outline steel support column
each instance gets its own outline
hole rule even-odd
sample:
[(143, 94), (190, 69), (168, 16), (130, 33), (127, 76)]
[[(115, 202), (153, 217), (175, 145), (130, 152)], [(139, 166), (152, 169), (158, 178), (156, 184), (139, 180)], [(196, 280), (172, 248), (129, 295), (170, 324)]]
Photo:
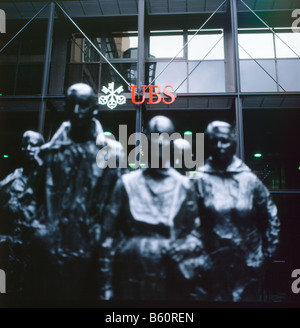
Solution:
[[(138, 97), (142, 95), (143, 90), (141, 86), (145, 84), (145, 0), (139, 0), (138, 15), (138, 47), (137, 70), (137, 83)], [(140, 155), (141, 140), (139, 139), (138, 134), (142, 132), (142, 123), (143, 105), (136, 105), (136, 132), (137, 136), (136, 143), (136, 168), (138, 168), (141, 160)]]
[(43, 72), (42, 89), (41, 91), (42, 97), (40, 108), (39, 117), (39, 124), (38, 129), (41, 134), (43, 134), (44, 130), (45, 119), (46, 111), (46, 104), (45, 97), (47, 96), (48, 90), (50, 70), (51, 58), (52, 40), (53, 36), (53, 32), (55, 12), (55, 6), (54, 2), (51, 2), (50, 7), (48, 22), (46, 41), (45, 51), (44, 66)]
[(241, 90), (241, 79), (239, 57), (238, 32), (238, 19), (237, 2), (240, 0), (230, 0), (230, 8), (232, 41), (233, 49), (233, 54), (232, 52), (234, 67), (234, 78), (235, 90), (237, 94), (235, 101), (236, 126), (237, 132), (237, 156), (243, 160), (245, 159), (244, 150), (244, 141), (243, 118), (243, 111), (241, 97), (240, 98)]

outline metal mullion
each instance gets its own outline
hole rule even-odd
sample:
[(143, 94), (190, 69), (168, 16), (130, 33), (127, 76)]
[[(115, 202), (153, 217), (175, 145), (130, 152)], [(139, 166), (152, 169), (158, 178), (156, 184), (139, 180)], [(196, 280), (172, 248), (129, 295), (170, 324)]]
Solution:
[(51, 1), (50, 7), (50, 11), (48, 21), (45, 52), (44, 66), (42, 86), (42, 97), (40, 110), (39, 115), (39, 125), (38, 129), (41, 134), (43, 134), (44, 130), (45, 119), (46, 113), (46, 107), (45, 96), (47, 96), (48, 92), (49, 81), (50, 71), (52, 47), (53, 33), (54, 26), (55, 10), (55, 3)]
[(234, 60), (235, 78), (235, 83), (237, 95), (235, 99), (235, 113), (236, 117), (237, 137), (238, 135), (237, 144), (237, 154), (244, 162), (245, 156), (244, 138), (243, 119), (243, 110), (241, 96), (241, 84), (240, 65), (238, 43), (238, 19), (237, 0), (230, 0), (230, 5), (231, 25), (233, 41), (234, 48), (233, 51)]
[(278, 61), (277, 57), (276, 42), (275, 36), (273, 33), (273, 45), (274, 49), (275, 63), (275, 70), (277, 84), (276, 82), (277, 89), (277, 92), (280, 92), (279, 87), (279, 78)]
[[(145, 82), (145, 38), (144, 40), (145, 32), (145, 0), (139, 0), (138, 11), (138, 41), (137, 76), (137, 88), (138, 90), (137, 93), (139, 97), (143, 91), (141, 87)], [(143, 105), (137, 105), (136, 108), (136, 151), (135, 164), (136, 168), (140, 168), (140, 163), (141, 159), (140, 156), (141, 144), (141, 140), (138, 134), (142, 132), (143, 112)]]

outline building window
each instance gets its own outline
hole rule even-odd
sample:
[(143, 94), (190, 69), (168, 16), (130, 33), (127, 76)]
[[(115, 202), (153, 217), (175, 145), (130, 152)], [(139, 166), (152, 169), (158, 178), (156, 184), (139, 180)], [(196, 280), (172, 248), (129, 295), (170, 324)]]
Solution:
[(290, 28), (284, 30), (290, 31), (287, 33), (279, 29), (274, 28), (279, 38), (267, 29), (258, 29), (254, 30), (244, 29), (239, 29), (239, 49), (241, 76), (241, 86), (243, 92), (277, 92), (300, 91), (300, 83), (299, 79), (300, 69), (300, 37), (299, 33), (292, 33)]
[(150, 31), (149, 57), (154, 58), (172, 58), (176, 56), (179, 58), (184, 58), (184, 52), (182, 49), (184, 45), (184, 40), (183, 31), (179, 30), (180, 31)]
[[(159, 31), (150, 33), (149, 62), (146, 73), (146, 83), (154, 83), (158, 85), (165, 85), (169, 84), (173, 85), (177, 93), (212, 93), (225, 92), (224, 40), (222, 28), (215, 30), (202, 30), (195, 36), (196, 30), (174, 31)], [(173, 60), (170, 64), (171, 59)]]
[(198, 35), (194, 36), (197, 30), (188, 30), (188, 39), (189, 43), (188, 48), (188, 60), (224, 60), (224, 43), (223, 30), (202, 30)]
[(109, 59), (117, 59), (128, 58), (137, 59), (138, 39), (137, 32), (127, 32), (125, 33), (113, 33), (105, 38), (106, 52), (106, 57)]
[[(36, 39), (35, 40), (23, 38), (15, 41), (6, 48), (0, 55), (0, 66), (1, 76), (6, 78), (0, 78), (0, 93), (3, 95), (41, 95), (41, 86), (44, 62), (45, 41)], [(0, 49), (4, 44), (6, 43), (0, 43)]]
[[(300, 189), (300, 154), (298, 150), (300, 147), (300, 134), (298, 126), (300, 119), (300, 114), (299, 109), (272, 109), (261, 108), (257, 109), (244, 109), (245, 154), (246, 162), (270, 189)], [(273, 99), (267, 99), (264, 97), (261, 102), (267, 103), (271, 103)]]

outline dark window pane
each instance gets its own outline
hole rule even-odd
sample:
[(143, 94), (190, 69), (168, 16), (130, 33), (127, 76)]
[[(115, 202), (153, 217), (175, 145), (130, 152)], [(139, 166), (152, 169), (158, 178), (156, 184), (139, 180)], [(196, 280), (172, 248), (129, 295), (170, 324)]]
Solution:
[(282, 110), (261, 109), (257, 110), (244, 110), (245, 151), (247, 163), (257, 174), (270, 189), (300, 189), (300, 132), (299, 128), (300, 116), (300, 110)]
[(291, 275), (294, 270), (300, 268), (299, 248), (300, 232), (300, 221), (299, 217), (300, 207), (300, 194), (272, 194), (272, 197), (278, 209), (278, 213), (281, 223), (280, 243), (277, 252), (272, 261), (269, 265), (268, 272), (266, 279), (266, 283), (268, 299), (267, 300), (272, 302), (277, 301), (292, 301), (299, 300), (299, 295), (292, 294), (291, 285), (294, 279), (291, 279)]
[(15, 91), (15, 87), (16, 69), (16, 65), (12, 63), (6, 64), (1, 63), (0, 66), (0, 92), (3, 96), (8, 95), (14, 95)]
[(98, 93), (99, 85), (99, 64), (68, 64), (66, 68), (65, 88), (67, 88), (71, 85), (77, 83), (86, 83), (92, 86), (96, 93), (97, 91)]
[(18, 70), (17, 83), (16, 94), (19, 95), (40, 95), (41, 93), (41, 89), (43, 69), (43, 63), (29, 63), (25, 64), (21, 63), (23, 64), (19, 64)]

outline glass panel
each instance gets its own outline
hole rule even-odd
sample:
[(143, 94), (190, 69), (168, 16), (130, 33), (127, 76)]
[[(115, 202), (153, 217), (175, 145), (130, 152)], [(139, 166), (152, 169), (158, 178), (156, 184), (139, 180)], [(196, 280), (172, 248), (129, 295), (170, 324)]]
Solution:
[[(71, 41), (71, 55), (70, 62), (74, 63), (95, 62), (99, 62), (100, 60), (100, 55), (92, 45), (86, 40), (82, 37), (74, 37)], [(101, 39), (99, 38), (93, 38), (95, 39), (91, 40), (97, 47), (101, 52)]]
[(137, 32), (130, 32), (127, 34), (120, 34), (114, 33), (110, 36), (105, 38), (106, 42), (106, 57), (110, 59), (127, 58), (137, 59), (137, 53), (138, 41)]
[(279, 82), (283, 87), (286, 91), (300, 91), (300, 59), (279, 59), (278, 62), (278, 68)]
[[(253, 60), (240, 60), (241, 82), (242, 92), (277, 92), (277, 85), (275, 81)], [(258, 60), (259, 64), (276, 80), (275, 60)]]
[(189, 62), (189, 72), (192, 72), (189, 77), (189, 93), (196, 93), (200, 92), (203, 93), (208, 92), (206, 93), (217, 92), (225, 92), (225, 72), (224, 61), (204, 61), (199, 64), (199, 62)]
[[(251, 58), (260, 59), (269, 59), (275, 57), (274, 49), (273, 34), (271, 33), (255, 33), (249, 34), (239, 33), (239, 43), (246, 51), (246, 52), (239, 46), (239, 53), (240, 59), (247, 59)], [(249, 55), (246, 53), (248, 51)]]
[[(107, 64), (102, 64), (101, 82), (101, 86), (108, 86), (109, 83), (114, 82), (115, 82), (115, 86), (116, 88), (122, 86), (123, 86), (124, 90), (124, 92), (131, 92), (131, 90), (127, 84), (126, 83), (112, 68), (112, 67)], [(135, 63), (132, 64), (128, 63), (122, 63), (118, 64), (112, 64), (130, 85), (136, 85), (137, 71), (137, 64)]]
[(36, 63), (38, 64), (32, 63), (23, 63), (18, 66), (17, 86), (16, 84), (16, 95), (41, 95), (41, 86), (43, 71), (43, 63)]
[(178, 88), (176, 92), (181, 93), (187, 93), (187, 81), (183, 82), (187, 74), (187, 62), (175, 62), (171, 63), (161, 75), (160, 74), (165, 68), (169, 64), (165, 62), (157, 62), (154, 67), (153, 63), (148, 63), (148, 70), (147, 84), (153, 81), (153, 79), (150, 80), (149, 76), (154, 78), (154, 82), (151, 84), (159, 85), (157, 86), (163, 87), (167, 85), (173, 85), (175, 90)]
[(30, 61), (28, 60), (37, 61), (43, 61), (45, 48), (45, 41), (43, 40), (23, 40), (21, 45), (21, 59), (24, 61)]
[(15, 85), (16, 73), (17, 65), (11, 63), (7, 64), (2, 64), (2, 62), (1, 61), (0, 68), (1, 75), (0, 78), (0, 94), (4, 96), (7, 95), (14, 95), (15, 93)]
[(81, 82), (86, 83), (90, 85), (94, 88), (95, 91), (98, 91), (99, 85), (99, 64), (68, 64), (66, 68), (66, 73), (65, 86), (67, 89), (70, 85)]
[[(277, 58), (299, 58), (300, 54), (300, 33), (278, 33), (278, 36), (287, 44), (285, 44), (277, 37), (275, 37), (276, 51)], [(291, 49), (288, 48), (290, 47)]]
[(300, 113), (299, 109), (288, 109), (280, 110), (264, 109), (260, 108), (259, 110), (244, 110), (244, 123), (245, 146), (246, 162), (257, 174), (270, 189), (300, 189), (300, 151), (300, 132), (299, 127), (300, 117)]
[(0, 94), (5, 95), (37, 95), (41, 93), (41, 85), (44, 61), (45, 41), (37, 39), (33, 40), (23, 38), (22, 40), (16, 41), (9, 45), (0, 55), (1, 69), (0, 90)]
[(183, 38), (183, 32), (176, 34), (163, 35), (163, 33), (168, 33), (159, 31), (157, 32), (151, 32), (150, 41), (150, 50), (149, 56), (153, 58), (172, 58), (178, 55), (177, 57), (180, 58), (184, 57), (184, 51), (179, 52), (183, 47), (184, 43)]
[(202, 60), (204, 59), (209, 60), (224, 59), (224, 41), (223, 36), (220, 32), (220, 34), (210, 34), (196, 35), (194, 38), (192, 34), (188, 36), (188, 41), (190, 41), (188, 48), (188, 60)]

